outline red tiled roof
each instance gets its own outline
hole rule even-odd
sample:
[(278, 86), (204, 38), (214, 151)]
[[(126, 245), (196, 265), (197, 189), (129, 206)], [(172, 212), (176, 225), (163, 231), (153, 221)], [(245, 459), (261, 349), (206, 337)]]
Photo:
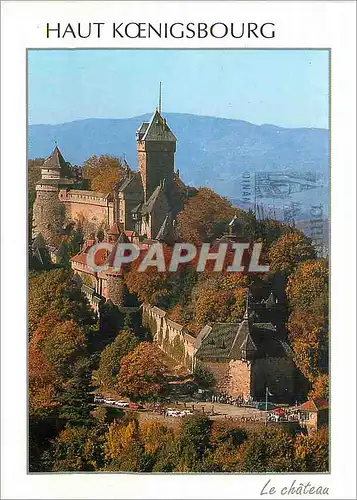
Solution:
[(87, 254), (83, 253), (73, 256), (70, 260), (73, 262), (80, 263), (84, 265), (86, 265), (87, 261)]
[[(104, 249), (99, 249), (95, 254), (94, 258), (95, 264), (100, 266), (101, 265), (105, 264), (105, 263), (107, 259), (107, 251)], [(89, 247), (85, 249), (85, 250), (71, 258), (71, 261), (74, 262), (80, 263), (86, 266), (87, 266), (87, 255), (88, 249), (91, 247)]]
[(304, 403), (300, 406), (300, 409), (310, 411), (320, 411), (318, 410), (328, 409), (329, 405), (327, 399), (323, 398), (316, 398), (309, 400)]

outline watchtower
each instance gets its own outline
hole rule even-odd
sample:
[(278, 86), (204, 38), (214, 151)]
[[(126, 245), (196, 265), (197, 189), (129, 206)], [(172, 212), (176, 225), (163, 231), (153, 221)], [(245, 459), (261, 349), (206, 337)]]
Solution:
[(52, 153), (44, 162), (41, 169), (41, 178), (36, 184), (36, 197), (33, 208), (33, 238), (41, 234), (47, 244), (56, 246), (58, 238), (62, 231), (65, 220), (65, 209), (64, 204), (60, 202), (58, 195), (61, 188), (68, 187), (73, 184), (73, 180), (69, 178), (69, 169), (68, 164), (64, 159), (57, 145), (56, 145)]
[(168, 192), (170, 192), (173, 179), (174, 169), (174, 156), (176, 149), (176, 138), (167, 124), (166, 120), (161, 113), (161, 84), (160, 87), (159, 105), (149, 122), (144, 122), (137, 131), (137, 139), (138, 167), (141, 177), (144, 194), (144, 202), (147, 201), (155, 189), (160, 183), (164, 183)]

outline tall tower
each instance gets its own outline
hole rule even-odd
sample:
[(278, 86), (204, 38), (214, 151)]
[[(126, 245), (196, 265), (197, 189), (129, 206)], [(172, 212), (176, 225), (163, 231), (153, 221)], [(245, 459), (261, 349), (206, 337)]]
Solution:
[[(137, 131), (137, 141), (138, 165), (144, 192), (144, 201), (146, 202), (157, 186), (164, 181), (168, 193), (172, 183), (174, 171), (174, 156), (176, 149), (176, 138), (168, 126), (165, 119), (161, 114), (161, 110), (157, 109), (149, 122), (144, 122)], [(160, 97), (160, 107), (161, 105), (161, 95)]]
[(64, 204), (59, 201), (59, 190), (64, 187), (68, 187), (73, 184), (73, 180), (68, 178), (69, 174), (68, 164), (64, 159), (59, 149), (56, 145), (50, 156), (44, 161), (41, 171), (41, 178), (36, 184), (36, 197), (33, 208), (33, 236), (42, 235), (46, 243), (50, 245), (56, 246), (58, 242), (65, 220), (65, 209)]

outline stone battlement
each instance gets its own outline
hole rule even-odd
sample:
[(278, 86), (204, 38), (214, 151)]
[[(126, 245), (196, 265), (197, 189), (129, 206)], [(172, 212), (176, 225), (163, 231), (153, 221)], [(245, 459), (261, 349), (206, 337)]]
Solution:
[(66, 202), (77, 203), (94, 205), (107, 206), (110, 204), (110, 195), (102, 193), (92, 191), (82, 190), (71, 190), (61, 189), (59, 192), (59, 201)]
[(156, 306), (152, 306), (148, 304), (143, 304), (142, 311), (143, 325), (149, 328), (154, 340), (163, 352), (188, 369), (190, 372), (194, 372), (195, 360), (195, 343), (196, 339), (181, 325), (171, 320), (167, 316), (167, 312), (161, 309)]

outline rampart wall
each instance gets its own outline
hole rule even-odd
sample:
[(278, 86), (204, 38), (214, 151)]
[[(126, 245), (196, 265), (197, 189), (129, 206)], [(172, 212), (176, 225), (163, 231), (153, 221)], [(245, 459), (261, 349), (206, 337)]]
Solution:
[(142, 313), (143, 325), (149, 329), (155, 341), (163, 352), (179, 363), (186, 367), (191, 373), (194, 369), (195, 363), (194, 353), (195, 355), (195, 343), (196, 339), (190, 333), (190, 332), (181, 325), (169, 319), (165, 310), (144, 303)]
[(111, 226), (114, 221), (114, 214), (113, 201), (109, 200), (108, 196), (102, 193), (80, 190), (69, 190), (61, 189), (58, 194), (59, 200), (64, 204), (67, 218), (71, 220), (79, 220), (83, 219), (87, 221), (89, 225), (97, 228), (100, 227)]

